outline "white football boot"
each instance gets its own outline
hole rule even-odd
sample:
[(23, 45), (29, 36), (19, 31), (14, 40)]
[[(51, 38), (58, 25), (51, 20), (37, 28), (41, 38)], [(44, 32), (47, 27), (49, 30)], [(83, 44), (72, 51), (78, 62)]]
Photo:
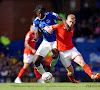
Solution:
[(36, 81), (39, 83), (45, 83), (44, 80), (43, 82), (41, 78)]
[(14, 82), (15, 83), (22, 83), (21, 79), (18, 77), (17, 77)]

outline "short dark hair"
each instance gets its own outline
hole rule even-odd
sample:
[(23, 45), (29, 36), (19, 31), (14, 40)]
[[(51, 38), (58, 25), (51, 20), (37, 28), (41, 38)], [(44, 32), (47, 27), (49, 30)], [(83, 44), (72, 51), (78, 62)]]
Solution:
[(43, 5), (40, 5), (36, 6), (36, 7), (34, 11), (35, 12), (39, 9), (44, 10), (42, 11), (46, 11), (46, 9)]

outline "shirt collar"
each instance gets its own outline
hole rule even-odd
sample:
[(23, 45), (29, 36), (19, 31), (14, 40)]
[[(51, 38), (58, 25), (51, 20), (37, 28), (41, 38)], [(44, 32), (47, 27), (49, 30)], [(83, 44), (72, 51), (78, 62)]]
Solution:
[(44, 14), (44, 18), (40, 19), (38, 16), (39, 20), (44, 20), (46, 17), (46, 11)]

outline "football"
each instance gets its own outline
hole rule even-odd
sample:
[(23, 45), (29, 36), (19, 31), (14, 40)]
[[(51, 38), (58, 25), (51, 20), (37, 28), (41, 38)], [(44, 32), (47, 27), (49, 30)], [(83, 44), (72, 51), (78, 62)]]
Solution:
[(44, 74), (43, 72), (42, 79), (45, 83), (50, 83), (52, 80), (52, 74), (49, 72), (45, 72)]

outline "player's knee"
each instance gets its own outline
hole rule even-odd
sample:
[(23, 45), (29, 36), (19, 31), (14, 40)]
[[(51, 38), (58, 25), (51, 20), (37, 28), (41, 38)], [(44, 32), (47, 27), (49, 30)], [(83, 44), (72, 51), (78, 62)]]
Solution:
[(35, 65), (39, 65), (41, 62), (41, 60), (37, 60), (35, 63)]
[(35, 58), (35, 65), (39, 65), (41, 62), (43, 58), (42, 56), (36, 55)]
[(27, 67), (23, 66), (24, 69), (27, 69)]
[(53, 49), (51, 55), (52, 58), (54, 59), (58, 57), (59, 51), (57, 49)]
[(86, 63), (85, 64), (84, 60), (80, 60), (80, 66), (82, 66), (83, 67)]
[(24, 64), (23, 68), (26, 69), (30, 66), (28, 64)]

